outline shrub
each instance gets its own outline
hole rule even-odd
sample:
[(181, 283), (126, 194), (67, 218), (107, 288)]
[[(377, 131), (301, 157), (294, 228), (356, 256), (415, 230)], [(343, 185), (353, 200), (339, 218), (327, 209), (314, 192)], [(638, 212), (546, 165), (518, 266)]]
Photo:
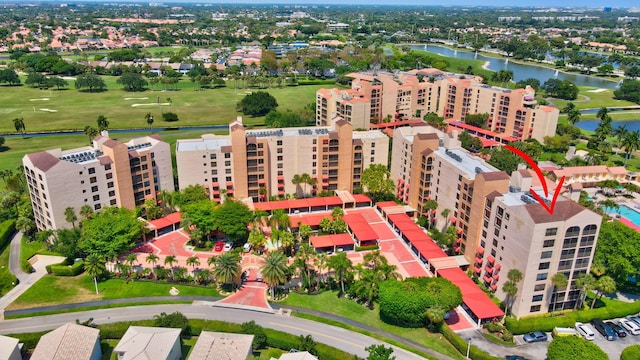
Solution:
[(84, 271), (84, 261), (78, 261), (71, 265), (52, 265), (50, 269), (55, 276), (76, 276)]
[(492, 333), (502, 332), (501, 331), (505, 328), (499, 323), (489, 322), (482, 326), (486, 329), (486, 330)]
[(550, 360), (581, 360), (585, 359), (596, 360), (607, 360), (608, 358), (607, 354), (596, 345), (591, 342), (580, 337), (569, 336), (567, 337), (556, 337), (550, 344), (547, 351), (547, 358)]
[(163, 120), (167, 122), (175, 122), (179, 120), (178, 116), (176, 113), (170, 112), (165, 112), (167, 113), (163, 113), (162, 116)]
[(443, 307), (444, 311), (448, 311), (462, 303), (462, 296), (459, 288), (448, 280), (441, 278), (430, 278), (423, 277), (419, 278), (409, 278), (403, 281), (391, 280), (380, 282), (379, 289), (380, 316), (383, 321), (405, 327), (421, 327), (425, 325), (427, 319), (425, 313), (428, 308), (437, 304)]
[(181, 336), (187, 336), (191, 335), (191, 328), (188, 320), (185, 315), (177, 311), (167, 315), (164, 311), (161, 314), (154, 316), (154, 326), (160, 327), (171, 328), (181, 328)]
[(379, 246), (377, 245), (369, 245), (367, 246), (357, 246), (355, 247), (355, 251), (367, 251), (378, 250), (379, 248)]
[(299, 343), (297, 337), (278, 331), (270, 329), (264, 329), (267, 336), (267, 344), (269, 347), (273, 347), (285, 350), (296, 349)]
[(621, 352), (620, 360), (640, 360), (640, 345), (633, 345), (624, 349), (622, 353)]
[[(466, 354), (467, 349), (468, 345), (467, 341), (450, 329), (444, 322), (441, 327), (441, 332), (446, 339), (462, 354)], [(490, 355), (481, 350), (475, 346), (471, 345), (469, 349), (470, 350), (469, 354), (472, 359), (477, 360), (500, 360), (500, 358)]]
[(246, 322), (242, 324), (241, 323), (242, 333), (247, 334), (251, 334), (255, 336), (252, 343), (252, 347), (254, 351), (266, 348), (267, 344), (267, 337), (265, 333), (263, 328), (255, 323), (255, 321)]
[(16, 230), (15, 225), (16, 221), (13, 219), (9, 219), (11, 220), (6, 220), (1, 223), (0, 224), (0, 249), (3, 249), (5, 245), (9, 242), (12, 236), (15, 232)]

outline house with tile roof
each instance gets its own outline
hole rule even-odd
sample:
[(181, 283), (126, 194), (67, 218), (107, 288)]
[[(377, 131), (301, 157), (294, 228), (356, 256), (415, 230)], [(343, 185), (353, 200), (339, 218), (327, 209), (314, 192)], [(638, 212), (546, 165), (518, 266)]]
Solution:
[(41, 337), (31, 357), (32, 360), (100, 360), (102, 356), (99, 330), (97, 329), (72, 323), (67, 323)]

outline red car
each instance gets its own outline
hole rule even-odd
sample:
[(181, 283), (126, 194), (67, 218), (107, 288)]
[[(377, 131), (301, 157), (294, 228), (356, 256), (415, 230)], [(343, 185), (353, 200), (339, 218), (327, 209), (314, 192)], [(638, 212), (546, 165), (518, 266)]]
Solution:
[(223, 250), (225, 243), (221, 241), (217, 241), (214, 247), (214, 251), (219, 252)]

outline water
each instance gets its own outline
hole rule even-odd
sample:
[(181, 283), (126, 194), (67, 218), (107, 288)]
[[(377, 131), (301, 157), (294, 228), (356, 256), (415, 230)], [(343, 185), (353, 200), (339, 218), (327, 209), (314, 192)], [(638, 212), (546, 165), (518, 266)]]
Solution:
[[(160, 128), (153, 128), (150, 130), (154, 133), (160, 133), (168, 131), (178, 131), (201, 130), (228, 130), (228, 125), (213, 125), (209, 126), (176, 127)], [(30, 138), (35, 137), (58, 136), (63, 135), (87, 135), (82, 131), (65, 131), (63, 132), (52, 132), (30, 133), (25, 134), (25, 136)], [(108, 129), (109, 134), (126, 133), (141, 133), (149, 131), (149, 128), (142, 128), (138, 129)], [(22, 134), (5, 134), (7, 135), (0, 134), (1, 137), (10, 138), (22, 137)]]
[(618, 209), (612, 208), (604, 208), (606, 212), (613, 215), (618, 214), (626, 218), (636, 225), (640, 227), (640, 213), (632, 209), (625, 205), (620, 205)]
[[(453, 50), (447, 47), (434, 45), (429, 45), (426, 49), (426, 51), (449, 57), (483, 60), (489, 62), (488, 69), (495, 71), (505, 69), (513, 71), (515, 82), (531, 78), (536, 78), (542, 83), (552, 78), (556, 78), (560, 80), (569, 80), (578, 86), (590, 86), (592, 87), (614, 89), (618, 87), (618, 83), (614, 81), (610, 81), (594, 77), (569, 73), (558, 72), (557, 75), (555, 69), (526, 64), (521, 64), (509, 62), (508, 59), (502, 59), (489, 57), (471, 52)], [(425, 50), (423, 46), (418, 46), (414, 45), (409, 47), (416, 50)]]
[[(612, 121), (612, 125), (614, 129), (620, 126), (624, 125), (628, 131), (640, 130), (640, 120), (635, 120), (633, 121)], [(595, 130), (599, 124), (600, 120), (583, 120), (585, 121), (580, 121), (575, 125), (579, 128), (584, 130), (595, 131)]]

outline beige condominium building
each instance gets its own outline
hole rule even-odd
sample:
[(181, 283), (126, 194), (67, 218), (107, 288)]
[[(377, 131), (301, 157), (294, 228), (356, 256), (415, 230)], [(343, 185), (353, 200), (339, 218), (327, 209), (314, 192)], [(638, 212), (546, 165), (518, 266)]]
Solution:
[(352, 79), (351, 90), (322, 89), (317, 92), (316, 101), (316, 124), (325, 124), (334, 116), (349, 113), (348, 121), (354, 122), (354, 127), (360, 127), (368, 115), (371, 123), (379, 124), (390, 118), (400, 120), (419, 118), (430, 112), (436, 113), (449, 122), (462, 122), (467, 114), (489, 114), (489, 120), (485, 130), (515, 139), (523, 139), (534, 138), (542, 142), (545, 136), (555, 135), (559, 110), (553, 107), (538, 105), (535, 99), (535, 90), (530, 87), (512, 90), (483, 84), (481, 78), (467, 75), (444, 73), (435, 69), (425, 69), (391, 73), (384, 71), (348, 74)]
[[(460, 147), (455, 133), (444, 133), (429, 126), (399, 128), (394, 131), (391, 174), (397, 186), (397, 195), (420, 214), (431, 218), (439, 231), (450, 225), (457, 228), (458, 238), (453, 245), (452, 252), (464, 255), (473, 273), (502, 299), (506, 298), (501, 288), (507, 280), (506, 275), (510, 269), (517, 268), (525, 275), (518, 285), (519, 290), (513, 309), (515, 316), (521, 316), (548, 311), (553, 302), (558, 302), (557, 308), (574, 306), (578, 291), (571, 288), (553, 293), (551, 278), (558, 272), (565, 273), (571, 284), (579, 273), (588, 271), (592, 261), (601, 216), (561, 196), (552, 216), (529, 195), (529, 188), (541, 189), (540, 182), (533, 178), (529, 170), (518, 170), (511, 175), (494, 168), (480, 158), (471, 155)], [(426, 205), (429, 200), (437, 201), (437, 209), (430, 212)]]
[[(176, 147), (176, 159), (179, 178), (179, 188), (183, 189), (191, 185), (203, 185), (208, 190), (211, 199), (220, 200), (223, 194), (240, 199), (251, 197), (255, 201), (263, 201), (274, 196), (283, 197), (287, 194), (310, 195), (316, 192), (359, 188), (362, 172), (372, 164), (387, 164), (389, 138), (380, 131), (354, 131), (350, 123), (338, 117), (333, 119), (329, 126), (273, 129), (246, 130), (240, 117), (229, 125), (230, 134), (225, 136), (204, 135), (199, 139), (178, 140)], [(315, 185), (292, 183), (293, 176), (307, 174), (315, 181)]]
[(160, 190), (174, 191), (174, 185), (170, 147), (168, 143), (162, 141), (159, 136), (155, 135), (136, 138), (124, 143), (109, 138), (106, 132), (94, 138), (92, 146), (62, 151), (60, 148), (33, 153), (24, 156), (22, 161), (38, 230), (65, 228), (73, 225), (66, 221), (65, 208), (72, 208), (78, 213), (81, 207), (88, 205), (92, 210), (97, 211), (106, 206), (117, 206), (132, 209), (141, 204), (147, 199), (154, 198)]

